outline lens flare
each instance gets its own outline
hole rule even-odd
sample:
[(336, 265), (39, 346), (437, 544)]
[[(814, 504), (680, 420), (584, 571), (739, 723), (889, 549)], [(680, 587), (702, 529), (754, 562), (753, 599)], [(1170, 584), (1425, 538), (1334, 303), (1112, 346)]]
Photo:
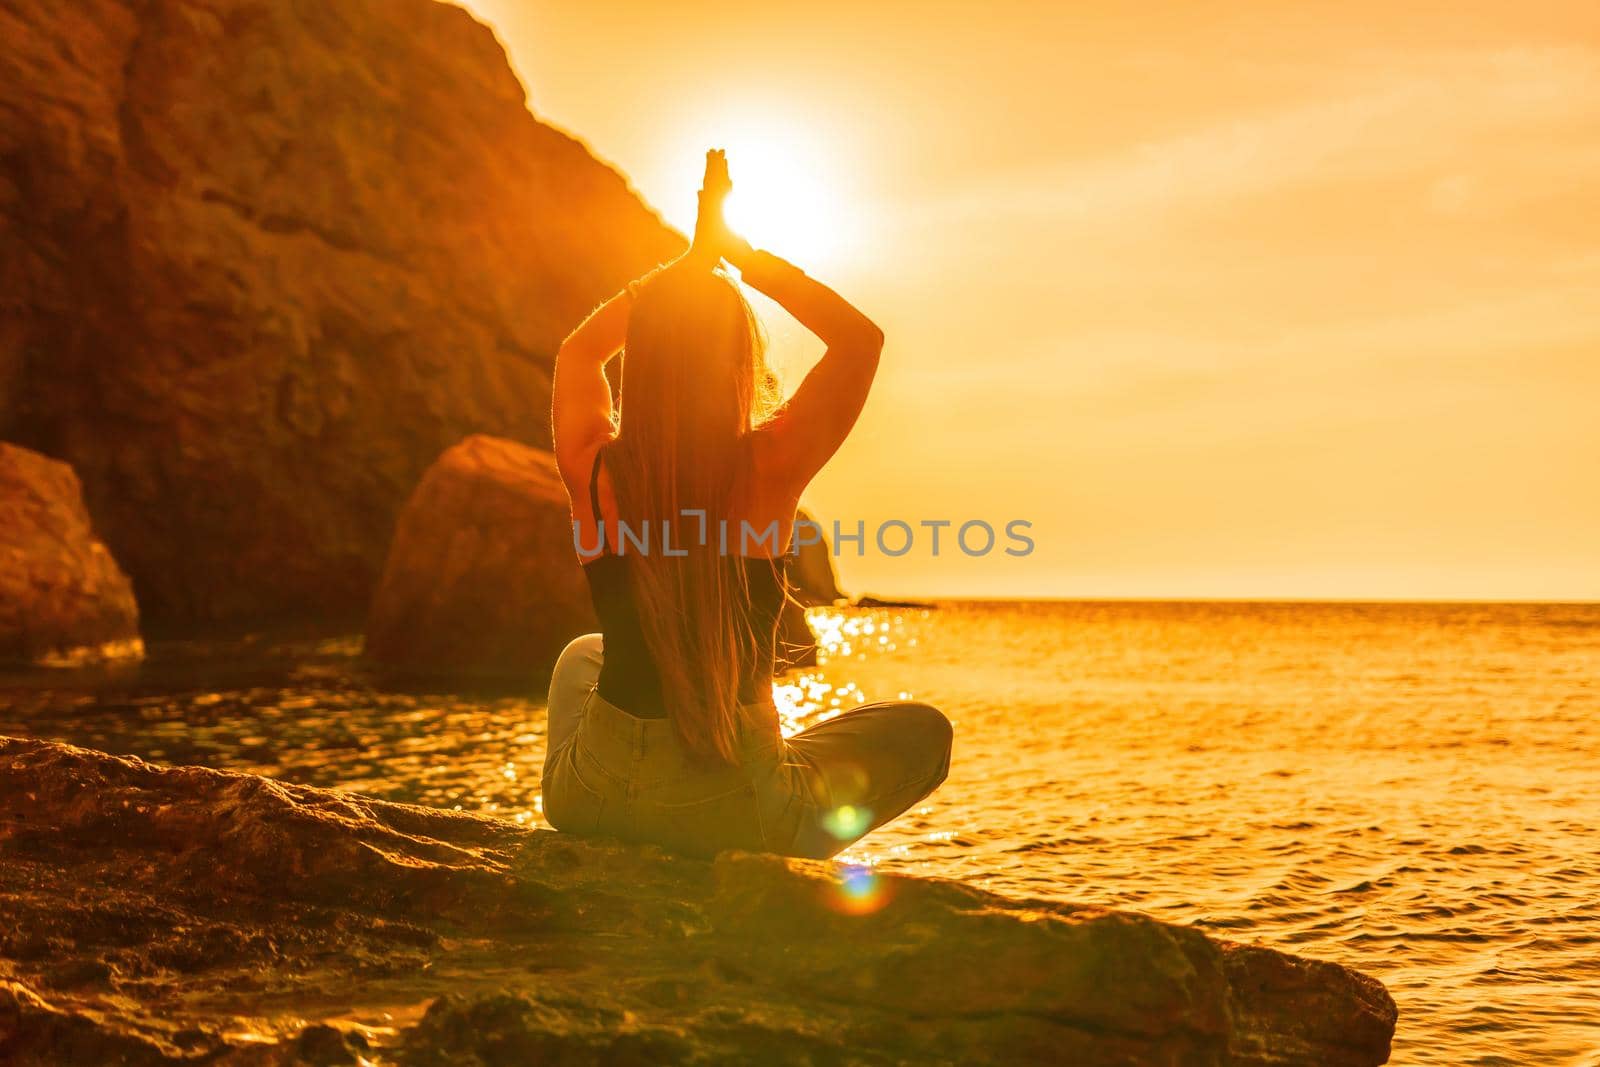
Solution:
[(890, 896), (888, 883), (876, 875), (871, 866), (854, 863), (840, 863), (837, 868), (838, 880), (834, 887), (832, 906), (835, 910), (848, 915), (866, 915), (876, 912), (887, 904)]
[(846, 804), (831, 809), (824, 813), (821, 819), (824, 829), (833, 836), (842, 841), (853, 841), (863, 835), (871, 825), (872, 812), (865, 807)]

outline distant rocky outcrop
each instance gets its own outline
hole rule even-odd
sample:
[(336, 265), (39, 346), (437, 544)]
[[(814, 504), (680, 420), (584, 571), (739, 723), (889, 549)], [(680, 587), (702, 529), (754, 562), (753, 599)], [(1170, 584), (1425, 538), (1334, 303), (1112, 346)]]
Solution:
[(892, 608), (915, 609), (930, 609), (938, 606), (933, 602), (898, 598), (887, 598), (869, 594), (864, 594), (854, 598), (851, 602), (852, 606), (860, 608)]
[(385, 803), (350, 794), (193, 767), (165, 768), (50, 742), (0, 738), (0, 994), (0, 1059), (8, 1063), (338, 1063), (366, 1059), (415, 1065), (470, 1063), (929, 1063), (1217, 1064), (1358, 1067), (1385, 1062), (1397, 1013), (1380, 983), (1339, 966), (1213, 940), (1196, 930), (1107, 909), (1005, 899), (956, 882), (857, 873), (844, 880), (829, 864), (729, 853), (709, 864), (623, 844), (585, 840), (468, 814)]
[(169, 622), (265, 617), (356, 618), (366, 609), (401, 504), (438, 453), (475, 431), (547, 446), (550, 360), (562, 335), (608, 293), (683, 246), (617, 175), (572, 138), (535, 120), (493, 34), (458, 6), (433, 0), (8, 0), (0, 19), (0, 435), (73, 464), (98, 529), (132, 578), (148, 617)]
[(59, 666), (142, 656), (138, 612), (130, 582), (95, 534), (82, 499), (79, 482), (69, 466), (22, 448), (0, 442), (0, 660)]
[[(788, 567), (788, 578), (795, 597), (807, 606), (827, 606), (845, 598), (838, 585), (832, 549), (831, 526), (821, 522), (806, 509), (797, 511), (797, 528), (800, 523), (810, 524), (811, 530), (802, 538), (796, 538), (804, 541)], [(813, 542), (811, 537), (821, 537)]]
[(528, 674), (549, 668), (568, 640), (597, 628), (587, 585), (575, 554), (567, 497), (551, 453), (499, 438), (475, 434), (446, 451), (428, 470), (402, 510), (374, 600), (366, 633), (366, 655), (390, 667), (439, 674)]

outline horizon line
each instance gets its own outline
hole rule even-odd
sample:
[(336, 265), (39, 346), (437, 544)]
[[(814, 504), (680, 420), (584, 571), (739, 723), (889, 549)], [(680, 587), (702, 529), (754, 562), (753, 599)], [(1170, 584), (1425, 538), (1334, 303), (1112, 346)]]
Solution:
[(871, 597), (888, 601), (901, 600), (929, 604), (966, 603), (1177, 603), (1397, 605), (1511, 605), (1600, 607), (1600, 598), (1580, 599), (1559, 599), (1504, 597), (1489, 598), (1471, 597), (1335, 597), (1295, 596), (1268, 597), (1256, 596), (1119, 596), (1107, 595), (1005, 596), (1001, 595), (901, 596), (864, 592), (848, 599)]

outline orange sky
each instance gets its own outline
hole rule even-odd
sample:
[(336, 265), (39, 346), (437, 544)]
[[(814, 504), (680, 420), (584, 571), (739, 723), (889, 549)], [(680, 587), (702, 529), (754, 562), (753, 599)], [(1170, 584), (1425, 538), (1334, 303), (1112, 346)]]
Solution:
[[(765, 171), (788, 182), (795, 207), (773, 225), (813, 257), (771, 243), (863, 305), (889, 334), (880, 380), (856, 433), (808, 496), (831, 519), (1031, 519), (1037, 548), (1029, 558), (845, 555), (839, 567), (850, 590), (917, 595), (1600, 599), (1600, 4), (940, 3), (693, 4), (469, 0), (505, 40), (538, 116), (579, 134), (672, 220), (687, 226), (703, 148), (725, 142), (736, 185)], [(779, 362), (797, 374), (816, 351), (775, 322)]]

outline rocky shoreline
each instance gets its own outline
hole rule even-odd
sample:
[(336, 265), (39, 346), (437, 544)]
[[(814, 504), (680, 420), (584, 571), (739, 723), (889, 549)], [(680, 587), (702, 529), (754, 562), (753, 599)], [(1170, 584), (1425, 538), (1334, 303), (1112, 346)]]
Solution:
[[(137, 661), (146, 621), (174, 634), (368, 616), (368, 660), (387, 669), (468, 678), (540, 672), (569, 638), (593, 625), (547, 446), (551, 356), (564, 333), (601, 299), (684, 245), (616, 173), (570, 136), (535, 119), (494, 35), (457, 6), (428, 0), (92, 0), (9, 4), (0, 79), (0, 237), (13, 250), (0, 355), (0, 664)], [(511, 822), (194, 766), (167, 767), (52, 742), (0, 737), (0, 1062), (8, 1064), (1065, 1063), (1371, 1065), (1386, 1060), (1396, 1008), (1380, 983), (1342, 967), (1230, 943), (1135, 914), (997, 897), (966, 885), (734, 853), (701, 863), (651, 849), (574, 839)], [(815, 605), (841, 598), (825, 549), (795, 563), (798, 596)], [(785, 646), (799, 663), (816, 652), (798, 603), (786, 616)]]
[(721, 1063), (1064, 1062), (1086, 1064), (1376, 1064), (1386, 1061), (1397, 1010), (1381, 983), (1340, 966), (1227, 942), (1136, 914), (995, 896), (958, 882), (841, 872), (826, 864), (733, 853), (702, 863), (643, 847), (577, 839), (482, 816), (377, 801), (350, 794), (195, 767), (170, 768), (51, 742), (0, 738), (0, 949), (0, 1059), (10, 1063)]

